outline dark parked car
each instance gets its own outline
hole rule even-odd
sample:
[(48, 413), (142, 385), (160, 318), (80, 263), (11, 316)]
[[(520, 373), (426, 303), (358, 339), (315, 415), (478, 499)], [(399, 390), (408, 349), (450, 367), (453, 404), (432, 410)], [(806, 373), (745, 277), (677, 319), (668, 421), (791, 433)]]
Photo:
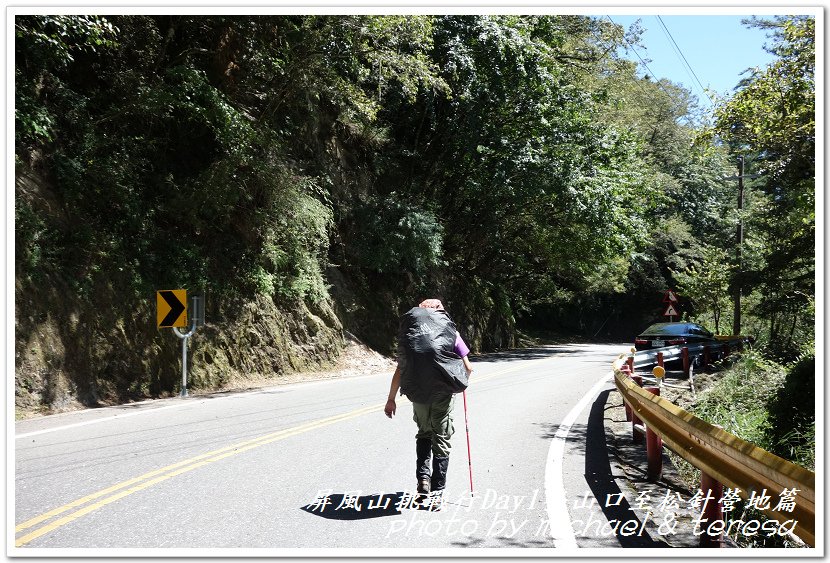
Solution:
[(715, 342), (714, 334), (697, 324), (684, 322), (674, 322), (670, 323), (657, 323), (650, 326), (637, 336), (634, 343), (636, 350), (645, 350), (685, 344), (693, 344), (711, 342)]

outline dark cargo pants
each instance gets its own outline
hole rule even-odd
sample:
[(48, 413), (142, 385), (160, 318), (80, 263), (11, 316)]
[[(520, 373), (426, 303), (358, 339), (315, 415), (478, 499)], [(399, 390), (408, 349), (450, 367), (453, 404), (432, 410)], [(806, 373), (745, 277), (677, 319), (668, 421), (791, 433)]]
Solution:
[(431, 439), (432, 454), (437, 457), (448, 457), (450, 453), (450, 439), (454, 432), (452, 417), (452, 411), (454, 404), (454, 395), (450, 394), (445, 397), (441, 397), (431, 403), (412, 403), (415, 421), (418, 427), (417, 439)]

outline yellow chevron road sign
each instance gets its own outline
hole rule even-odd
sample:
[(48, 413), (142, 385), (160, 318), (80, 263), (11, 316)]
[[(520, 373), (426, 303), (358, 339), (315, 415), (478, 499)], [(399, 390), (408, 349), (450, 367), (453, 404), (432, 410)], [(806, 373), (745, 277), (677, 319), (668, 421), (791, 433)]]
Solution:
[(158, 328), (182, 327), (186, 327), (187, 323), (187, 290), (183, 289), (175, 290), (161, 290), (157, 291), (157, 320)]

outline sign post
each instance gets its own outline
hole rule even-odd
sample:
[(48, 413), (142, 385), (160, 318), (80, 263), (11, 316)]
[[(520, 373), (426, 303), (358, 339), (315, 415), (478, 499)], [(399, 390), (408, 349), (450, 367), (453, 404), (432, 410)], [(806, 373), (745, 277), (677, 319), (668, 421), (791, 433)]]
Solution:
[(666, 311), (665, 309), (664, 316), (669, 316), (669, 322), (673, 322), (673, 316), (680, 316), (675, 306), (678, 302), (677, 294), (671, 288), (664, 293), (663, 303), (667, 303)]
[(187, 348), (188, 340), (195, 332), (197, 325), (204, 324), (204, 309), (201, 296), (191, 296), (192, 308), (190, 331), (183, 333), (179, 329), (187, 326), (188, 311), (187, 302), (187, 290), (182, 289), (178, 290), (163, 290), (157, 291), (157, 318), (158, 328), (173, 328), (174, 334), (182, 340), (182, 376), (181, 397), (187, 397)]
[(666, 370), (662, 365), (658, 365), (653, 368), (652, 372), (656, 379), (657, 380), (658, 388), (662, 387), (663, 378), (665, 377)]

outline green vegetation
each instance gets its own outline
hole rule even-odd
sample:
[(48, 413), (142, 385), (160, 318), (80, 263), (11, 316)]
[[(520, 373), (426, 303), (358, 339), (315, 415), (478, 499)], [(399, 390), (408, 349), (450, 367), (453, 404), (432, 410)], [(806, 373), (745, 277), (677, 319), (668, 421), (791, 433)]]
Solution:
[(761, 324), (757, 330), (773, 354), (785, 361), (792, 360), (800, 346), (814, 339), (815, 249), (815, 20), (805, 15), (752, 22), (772, 32), (771, 52), (778, 58), (766, 68), (754, 70), (733, 97), (721, 104), (716, 113), (716, 131), (736, 150), (753, 154), (753, 166), (761, 177), (753, 186), (746, 218), (748, 229), (746, 259), (733, 283), (739, 283), (746, 293), (757, 293), (752, 312)]
[[(16, 413), (169, 395), (178, 390), (178, 341), (154, 326), (154, 291), (181, 286), (205, 294), (208, 324), (194, 341), (191, 387), (211, 390), (236, 379), (265, 378), (327, 364), (338, 357), (346, 329), (381, 351), (391, 351), (399, 313), (425, 297), (441, 296), (473, 349), (482, 351), (517, 345), (521, 330), (627, 340), (661, 316), (663, 290), (678, 289), (682, 313), (720, 333), (731, 332), (734, 290), (742, 289), (743, 331), (759, 341), (693, 408), (698, 415), (778, 455), (812, 468), (815, 462), (815, 21), (799, 15), (747, 22), (769, 30), (773, 64), (753, 70), (730, 98), (718, 100), (712, 115), (704, 114), (692, 94), (676, 84), (638, 77), (636, 66), (617, 54), (638, 37), (605, 19), (573, 15), (519, 16), (199, 16), (41, 16), (15, 17), (15, 277)], [(746, 160), (745, 205), (737, 212), (737, 157)], [(740, 262), (735, 249), (738, 220), (746, 227)]]
[[(793, 363), (782, 365), (770, 360), (757, 351), (751, 350), (743, 353), (712, 387), (701, 393), (690, 409), (695, 415), (753, 444), (811, 470), (815, 470), (815, 359), (812, 351), (805, 351)], [(783, 547), (794, 545), (788, 538), (744, 537), (739, 535), (736, 540), (742, 545), (756, 547)], [(755, 508), (747, 507), (745, 501), (740, 501), (730, 517), (737, 519), (763, 519), (767, 518)], [(673, 455), (673, 460), (692, 487), (699, 483), (700, 473), (685, 461)]]
[(783, 367), (765, 358), (757, 352), (751, 351), (743, 354), (738, 362), (720, 379), (716, 385), (702, 393), (693, 407), (694, 413), (701, 418), (722, 427), (727, 431), (760, 446), (769, 431), (769, 415), (767, 405), (782, 387), (785, 375)]

